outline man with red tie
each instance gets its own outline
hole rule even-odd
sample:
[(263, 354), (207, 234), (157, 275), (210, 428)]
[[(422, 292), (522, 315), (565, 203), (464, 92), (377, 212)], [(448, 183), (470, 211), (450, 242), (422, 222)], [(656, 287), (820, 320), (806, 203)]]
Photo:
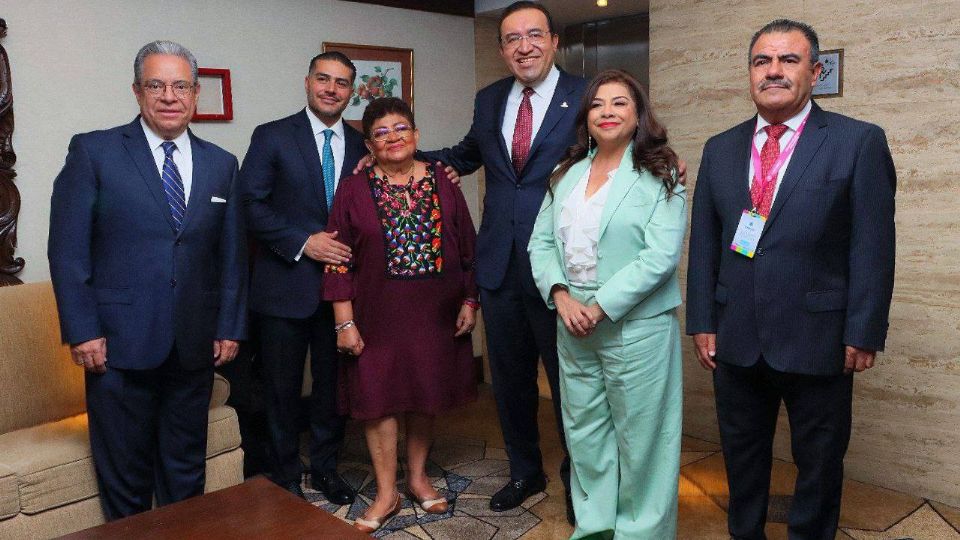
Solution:
[[(491, 498), (490, 509), (502, 512), (519, 506), (528, 497), (544, 489), (546, 484), (539, 444), (537, 366), (541, 357), (550, 386), (557, 425), (563, 442), (556, 344), (556, 313), (545, 306), (533, 281), (526, 247), (548, 184), (548, 177), (568, 147), (576, 142), (575, 116), (587, 81), (559, 70), (553, 63), (559, 42), (548, 11), (539, 3), (524, 1), (512, 3), (501, 14), (499, 29), (499, 53), (513, 75), (481, 89), (476, 96), (473, 123), (469, 132), (457, 146), (425, 154), (454, 167), (463, 176), (484, 166), (486, 176), (484, 210), (477, 241), (476, 274), (485, 326), (493, 388), (510, 467), (511, 481)], [(559, 473), (569, 495), (569, 458), (564, 458)], [(568, 521), (574, 522), (568, 494)]]
[(885, 342), (894, 276), (896, 175), (884, 132), (877, 126), (825, 111), (810, 99), (821, 71), (817, 34), (807, 24), (783, 19), (770, 22), (753, 36), (749, 54), (750, 90), (758, 115), (706, 142), (695, 188), (691, 225), (686, 331), (693, 336), (699, 362), (713, 373), (717, 412), (730, 492), (728, 531), (736, 539), (764, 539), (774, 434), (780, 405), (783, 401), (790, 419), (793, 457), (799, 470), (789, 520), (790, 539), (833, 539), (839, 518), (844, 457), (850, 436), (853, 373), (870, 368)]

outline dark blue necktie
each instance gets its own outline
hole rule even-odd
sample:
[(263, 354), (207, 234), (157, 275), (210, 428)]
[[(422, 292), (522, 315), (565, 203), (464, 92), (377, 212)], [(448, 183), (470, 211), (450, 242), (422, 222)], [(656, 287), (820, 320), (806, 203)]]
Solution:
[(186, 210), (186, 203), (184, 187), (179, 171), (173, 159), (173, 153), (176, 148), (176, 144), (171, 141), (166, 141), (161, 144), (165, 154), (161, 175), (165, 192), (172, 216), (176, 224), (177, 231), (179, 231), (182, 225)]
[(333, 153), (331, 145), (331, 140), (334, 133), (332, 129), (326, 129), (322, 132), (325, 138), (322, 153), (322, 169), (326, 198), (327, 210), (331, 208), (333, 201), (335, 189), (335, 166)]

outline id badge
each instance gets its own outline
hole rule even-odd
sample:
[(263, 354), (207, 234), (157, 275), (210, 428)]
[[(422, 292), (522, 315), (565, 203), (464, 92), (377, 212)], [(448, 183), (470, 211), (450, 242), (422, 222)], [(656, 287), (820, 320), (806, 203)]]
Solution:
[(759, 214), (750, 210), (744, 210), (735, 233), (730, 249), (749, 258), (753, 258), (757, 244), (762, 233), (766, 218)]

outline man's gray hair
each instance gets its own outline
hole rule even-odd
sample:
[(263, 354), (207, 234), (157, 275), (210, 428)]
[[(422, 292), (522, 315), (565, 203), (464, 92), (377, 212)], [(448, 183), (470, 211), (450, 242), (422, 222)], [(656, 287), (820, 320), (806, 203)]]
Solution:
[(196, 59), (189, 49), (175, 42), (166, 40), (157, 40), (143, 46), (136, 55), (134, 66), (134, 73), (135, 75), (134, 84), (139, 85), (142, 83), (143, 63), (148, 56), (156, 54), (171, 55), (180, 57), (186, 60), (190, 65), (194, 84), (198, 84), (198, 65)]

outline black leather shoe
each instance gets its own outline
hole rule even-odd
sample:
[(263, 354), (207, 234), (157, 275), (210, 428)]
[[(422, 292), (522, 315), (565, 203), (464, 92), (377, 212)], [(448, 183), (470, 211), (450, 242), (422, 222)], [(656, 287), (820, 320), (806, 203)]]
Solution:
[(576, 519), (573, 505), (572, 500), (571, 494), (568, 490), (565, 494), (566, 512), (566, 516), (568, 523), (572, 526), (576, 527)]
[(315, 472), (311, 474), (311, 484), (313, 488), (323, 493), (329, 502), (340, 505), (352, 504), (355, 499), (355, 493), (351, 487), (335, 472), (323, 474)]
[(293, 494), (305, 500), (305, 496), (300, 485), (299, 481), (292, 481), (281, 484), (281, 487)]
[(533, 477), (522, 480), (513, 480), (495, 494), (490, 501), (490, 509), (497, 512), (501, 512), (515, 508), (519, 506), (530, 496), (545, 490), (546, 486), (546, 478), (542, 473)]

